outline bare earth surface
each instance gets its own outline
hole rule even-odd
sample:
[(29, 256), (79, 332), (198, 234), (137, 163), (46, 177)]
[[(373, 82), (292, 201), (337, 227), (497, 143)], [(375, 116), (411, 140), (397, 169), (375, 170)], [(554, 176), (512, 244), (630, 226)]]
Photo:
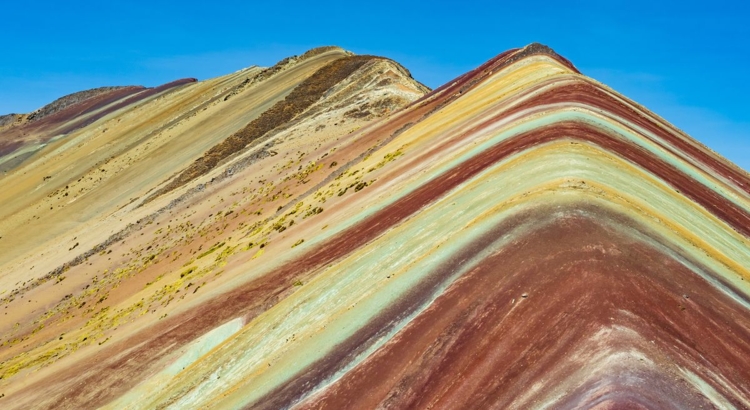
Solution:
[(590, 408), (603, 409), (750, 408), (750, 176), (639, 105), (579, 73), (573, 64), (539, 44), (505, 52), (431, 93), (396, 62), (325, 46), (285, 60), (270, 68), (252, 67), (206, 81), (182, 80), (157, 88), (117, 87), (74, 95), (34, 114), (0, 117), (0, 374), (0, 408), (44, 408)]

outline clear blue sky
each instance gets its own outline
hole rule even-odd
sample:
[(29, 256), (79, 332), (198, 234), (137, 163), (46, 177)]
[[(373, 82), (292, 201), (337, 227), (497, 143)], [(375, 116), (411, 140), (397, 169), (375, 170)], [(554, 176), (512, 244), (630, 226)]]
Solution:
[(252, 65), (270, 65), (282, 58), (319, 45), (339, 45), (354, 52), (383, 55), (401, 62), (422, 82), (434, 88), (505, 50), (534, 42), (545, 43), (568, 58), (584, 72), (641, 103), (744, 168), (750, 170), (750, 86), (746, 75), (750, 72), (750, 7), (743, 1), (598, 1), (516, 2), (506, 5), (498, 1), (371, 2), (367, 1), (326, 2), (266, 1), (127, 1), (65, 2), (43, 0), (0, 4), (0, 35), (0, 113), (31, 111), (64, 94), (98, 86), (138, 84), (152, 86), (183, 77), (209, 78)]

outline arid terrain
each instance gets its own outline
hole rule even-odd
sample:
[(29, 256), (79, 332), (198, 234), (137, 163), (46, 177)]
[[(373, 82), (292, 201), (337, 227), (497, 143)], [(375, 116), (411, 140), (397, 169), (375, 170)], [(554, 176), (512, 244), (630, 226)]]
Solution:
[(750, 408), (750, 175), (640, 105), (580, 73), (572, 63), (545, 46), (534, 44), (505, 52), (439, 88), (430, 91), (397, 62), (383, 57), (355, 55), (338, 47), (317, 48), (267, 67), (253, 66), (209, 80), (181, 79), (159, 87), (117, 86), (93, 89), (64, 97), (32, 113), (0, 116), (0, 409), (302, 408), (341, 409), (378, 408), (588, 408), (605, 409)]

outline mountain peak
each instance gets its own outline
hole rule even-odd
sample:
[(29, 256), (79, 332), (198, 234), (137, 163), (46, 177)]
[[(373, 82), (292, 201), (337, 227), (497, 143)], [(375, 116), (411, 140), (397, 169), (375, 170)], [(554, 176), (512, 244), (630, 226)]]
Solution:
[(750, 177), (640, 105), (580, 73), (574, 65), (545, 45), (535, 43), (502, 53), (432, 92), (415, 80), (403, 66), (387, 58), (355, 55), (337, 47), (319, 47), (266, 68), (254, 67), (205, 81), (184, 80), (153, 90), (108, 90), (119, 95), (68, 115), (74, 104), (35, 122), (0, 130), (0, 141), (12, 141), (0, 155), (8, 166), (0, 196), (0, 299), (8, 313), (0, 325), (0, 385), (3, 407), (148, 408), (172, 407), (315, 408), (538, 408), (661, 407), (690, 408), (750, 408), (750, 269)]

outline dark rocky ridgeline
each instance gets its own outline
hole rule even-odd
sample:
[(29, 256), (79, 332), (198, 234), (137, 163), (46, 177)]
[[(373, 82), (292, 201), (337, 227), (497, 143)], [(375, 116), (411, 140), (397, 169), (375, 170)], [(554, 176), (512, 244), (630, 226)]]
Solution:
[(272, 66), (264, 69), (252, 77), (247, 79), (240, 84), (236, 86), (225, 96), (224, 101), (225, 101), (238, 94), (249, 86), (253, 85), (270, 78), (276, 74), (284, 70), (295, 63), (303, 61), (309, 58), (323, 53), (328, 51), (341, 50), (349, 54), (350, 52), (343, 50), (336, 46), (324, 46), (311, 49), (299, 56), (292, 56), (284, 58)]
[(8, 114), (6, 115), (0, 115), (0, 128), (5, 128), (3, 127), (9, 126), (23, 118), (23, 115), (19, 114)]
[(302, 82), (283, 100), (278, 102), (242, 129), (208, 150), (205, 154), (194, 162), (184, 171), (163, 188), (156, 192), (143, 203), (149, 202), (159, 196), (169, 192), (205, 174), (214, 168), (223, 160), (243, 149), (269, 132), (288, 122), (314, 104), (331, 88), (348, 77), (366, 63), (380, 57), (366, 56), (347, 56), (332, 62), (316, 71), (312, 76)]

